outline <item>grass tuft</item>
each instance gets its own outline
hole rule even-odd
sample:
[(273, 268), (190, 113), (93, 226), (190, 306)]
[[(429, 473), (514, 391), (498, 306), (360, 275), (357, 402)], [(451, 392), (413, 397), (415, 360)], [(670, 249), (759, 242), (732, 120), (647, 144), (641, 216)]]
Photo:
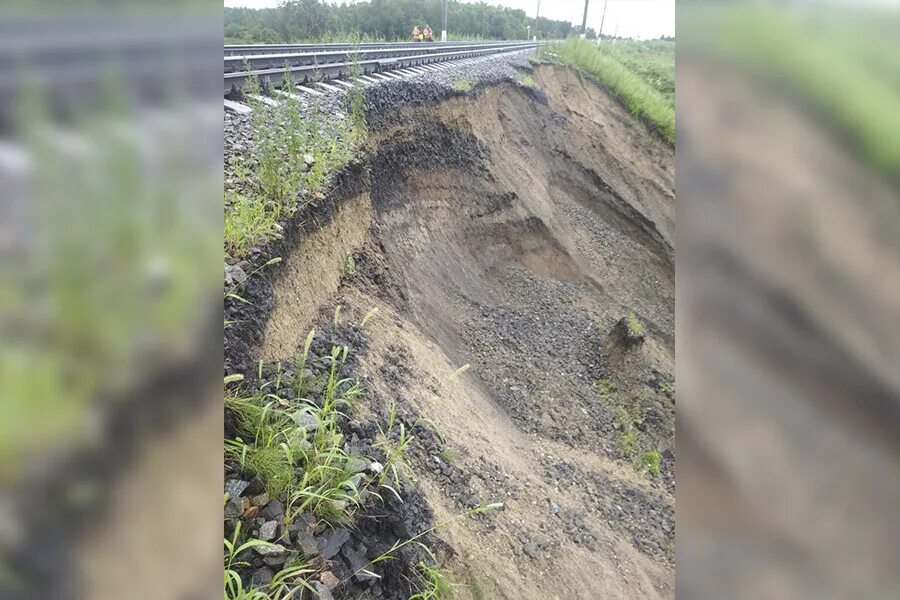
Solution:
[(454, 90), (462, 92), (466, 92), (472, 88), (472, 84), (468, 81), (464, 79), (460, 79), (454, 83), (453, 88)]
[(436, 567), (431, 567), (421, 561), (417, 566), (418, 582), (418, 592), (411, 596), (409, 600), (443, 600), (452, 598), (453, 594), (453, 586), (446, 571)]
[(646, 328), (644, 324), (640, 322), (633, 310), (629, 312), (627, 319), (628, 332), (631, 336), (636, 337), (643, 336), (646, 332)]
[(348, 279), (353, 278), (356, 274), (356, 263), (353, 254), (349, 252), (342, 251), (341, 259), (343, 276)]
[(224, 237), (226, 250), (229, 256), (237, 259), (246, 255), (252, 245), (269, 241), (279, 236), (277, 222), (280, 215), (279, 205), (265, 201), (259, 197), (247, 197), (234, 192), (225, 192), (225, 201)]
[[(271, 498), (288, 498), (285, 520), (289, 522), (298, 514), (305, 511), (336, 522), (350, 521), (352, 511), (360, 502), (360, 491), (348, 466), (349, 458), (343, 449), (343, 436), (338, 429), (338, 418), (343, 415), (342, 410), (352, 408), (362, 391), (358, 382), (340, 376), (348, 354), (347, 347), (333, 347), (331, 354), (331, 366), (326, 379), (320, 382), (321, 397), (314, 399), (301, 398), (299, 407), (266, 390), (271, 384), (263, 384), (260, 389), (246, 397), (239, 397), (229, 389), (226, 394), (226, 407), (234, 417), (239, 436), (225, 442), (226, 458), (248, 475), (261, 477)], [(300, 392), (309, 392), (305, 365), (312, 338), (311, 333), (302, 353), (295, 361), (300, 382), (295, 384)], [(277, 378), (271, 387), (278, 389), (281, 381)]]
[(659, 476), (661, 460), (661, 456), (658, 450), (654, 449), (643, 453), (638, 459), (635, 466), (636, 470), (641, 473), (648, 473), (652, 476), (655, 477)]
[(605, 399), (616, 394), (617, 390), (616, 384), (609, 378), (601, 378), (597, 383), (597, 389), (600, 396)]

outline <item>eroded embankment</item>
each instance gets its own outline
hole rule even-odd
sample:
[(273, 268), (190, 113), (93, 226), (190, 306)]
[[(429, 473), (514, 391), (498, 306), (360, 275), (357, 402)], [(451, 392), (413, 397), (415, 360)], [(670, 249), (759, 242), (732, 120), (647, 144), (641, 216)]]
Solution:
[[(258, 319), (260, 335), (246, 338), (247, 353), (270, 361), (292, 359), (310, 328), (333, 327), (335, 305), (342, 305), (341, 320), (356, 324), (374, 307), (380, 312), (362, 328), (351, 328), (359, 346), (355, 365), (372, 400), (365, 411), (377, 421), (392, 400), (410, 425), (422, 416), (436, 422), (441, 435), (428, 434), (423, 427), (411, 449), (415, 476), (439, 522), (479, 503), (502, 501), (505, 507), (489, 519), (461, 518), (439, 532), (449, 546), (441, 555), (459, 583), (461, 598), (637, 598), (674, 596), (674, 378), (673, 150), (635, 121), (597, 87), (563, 68), (541, 67), (534, 72), (535, 88), (505, 83), (429, 106), (417, 106), (379, 117), (371, 142), (368, 174), (339, 190), (330, 218), (317, 231), (285, 238), (285, 261), (274, 284), (273, 303)], [(662, 455), (658, 477), (634, 469), (636, 458), (655, 449)], [(629, 342), (615, 324), (631, 312), (647, 332)], [(472, 367), (457, 378), (450, 375), (464, 363)]]

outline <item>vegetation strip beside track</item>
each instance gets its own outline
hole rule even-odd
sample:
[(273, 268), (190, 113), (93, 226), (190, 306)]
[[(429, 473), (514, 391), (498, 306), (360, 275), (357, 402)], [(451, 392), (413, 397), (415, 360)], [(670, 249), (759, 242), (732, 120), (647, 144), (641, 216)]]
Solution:
[(633, 115), (643, 120), (658, 130), (669, 143), (675, 143), (674, 68), (674, 42), (660, 41), (645, 42), (635, 41), (606, 41), (599, 46), (594, 42), (576, 39), (570, 39), (549, 49), (553, 53), (543, 52), (541, 57), (560, 62), (592, 76), (609, 90), (611, 94), (619, 99)]

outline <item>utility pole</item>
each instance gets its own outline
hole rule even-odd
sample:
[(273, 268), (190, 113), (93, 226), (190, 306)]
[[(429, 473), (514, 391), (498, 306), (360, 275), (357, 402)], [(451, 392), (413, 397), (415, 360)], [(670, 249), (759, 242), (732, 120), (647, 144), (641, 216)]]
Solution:
[(580, 38), (584, 39), (586, 36), (586, 23), (588, 12), (589, 0), (585, 0), (585, 5), (582, 25)]
[(443, 0), (442, 11), (442, 28), (441, 41), (446, 43), (447, 39), (447, 0)]
[(598, 34), (598, 39), (602, 38), (603, 25), (604, 25), (606, 9), (608, 0), (604, 0), (604, 6), (602, 14), (601, 21), (600, 30)]

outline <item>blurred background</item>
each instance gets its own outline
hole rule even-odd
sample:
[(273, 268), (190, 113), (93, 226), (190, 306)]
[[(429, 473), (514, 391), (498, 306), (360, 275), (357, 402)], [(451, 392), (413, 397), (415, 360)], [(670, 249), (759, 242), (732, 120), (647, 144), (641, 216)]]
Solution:
[(758, 2), (678, 3), (677, 12), (676, 120), (677, 124), (677, 361), (678, 393), (677, 536), (678, 596), (685, 598), (895, 598), (900, 596), (900, 201), (900, 13), (890, 3)]
[(6, 2), (0, 13), (0, 347), (0, 598), (154, 598), (219, 596), (222, 408), (216, 379), (221, 368), (221, 235), (222, 135), (219, 73), (222, 33), (221, 6), (208, 1), (172, 2)]

